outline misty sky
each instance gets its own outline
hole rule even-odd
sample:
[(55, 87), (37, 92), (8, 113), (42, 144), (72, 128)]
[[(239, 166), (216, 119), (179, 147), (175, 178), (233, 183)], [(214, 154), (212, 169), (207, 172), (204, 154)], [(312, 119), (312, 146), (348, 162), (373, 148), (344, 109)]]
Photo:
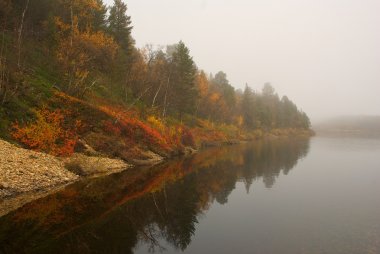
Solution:
[[(174, 44), (182, 39), (190, 49), (192, 56), (200, 69), (214, 73), (220, 70), (226, 72), (232, 85), (242, 89), (246, 83), (258, 91), (265, 82), (270, 82), (281, 96), (285, 94), (309, 115), (313, 121), (337, 115), (366, 114), (380, 114), (380, 0), (223, 0), (127, 0), (128, 13), (132, 18), (134, 28), (133, 33), (137, 46), (141, 47), (148, 43), (158, 45)], [(104, 0), (109, 5), (113, 0)]]

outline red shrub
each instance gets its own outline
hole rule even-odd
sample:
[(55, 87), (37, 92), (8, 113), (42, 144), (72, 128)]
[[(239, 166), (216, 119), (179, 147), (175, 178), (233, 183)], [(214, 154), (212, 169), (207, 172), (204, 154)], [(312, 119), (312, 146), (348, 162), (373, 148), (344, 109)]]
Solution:
[(121, 134), (121, 130), (120, 126), (116, 125), (113, 121), (109, 120), (108, 120), (103, 123), (104, 132), (105, 131), (113, 135), (119, 136)]
[(46, 109), (36, 110), (36, 120), (21, 127), (18, 122), (14, 123), (13, 126), (12, 136), (17, 140), (27, 146), (28, 148), (39, 151), (43, 151), (58, 156), (65, 156), (70, 155), (74, 152), (74, 148), (78, 138), (76, 132), (77, 128), (81, 125), (80, 121), (76, 121), (75, 126), (70, 128), (64, 128), (64, 121), (66, 112), (60, 110), (52, 111), (52, 112)]
[(135, 144), (140, 142), (146, 145), (154, 145), (158, 146), (163, 149), (167, 150), (169, 147), (164, 137), (156, 130), (139, 120), (134, 118), (129, 118), (125, 116), (121, 116), (118, 120), (114, 121), (105, 121), (103, 124), (103, 128), (106, 132), (116, 136), (121, 136), (125, 138), (128, 143), (134, 142)]
[(181, 141), (183, 145), (188, 146), (194, 147), (196, 146), (195, 144), (195, 140), (193, 135), (190, 129), (188, 128), (184, 128), (182, 134)]

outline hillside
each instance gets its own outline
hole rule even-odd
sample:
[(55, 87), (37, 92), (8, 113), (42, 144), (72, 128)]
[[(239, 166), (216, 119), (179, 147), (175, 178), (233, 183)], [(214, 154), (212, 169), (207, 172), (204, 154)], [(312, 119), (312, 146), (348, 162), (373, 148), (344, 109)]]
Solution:
[(131, 35), (132, 27), (126, 4), (119, 0), (115, 0), (113, 5), (108, 7), (100, 0), (46, 0), (40, 1), (18, 0), (0, 0), (0, 30), (1, 34), (0, 65), (0, 137), (27, 148), (63, 157), (71, 156), (74, 152), (85, 153), (90, 150), (92, 155), (103, 155), (120, 158), (133, 164), (138, 164), (155, 158), (155, 154), (165, 158), (190, 153), (199, 147), (254, 139), (270, 135), (284, 135), (311, 134), (309, 117), (286, 96), (280, 97), (268, 82), (259, 93), (246, 86), (244, 92), (237, 91), (222, 71), (212, 75), (198, 68), (190, 54), (190, 50), (182, 41), (162, 48), (149, 46), (137, 48)]

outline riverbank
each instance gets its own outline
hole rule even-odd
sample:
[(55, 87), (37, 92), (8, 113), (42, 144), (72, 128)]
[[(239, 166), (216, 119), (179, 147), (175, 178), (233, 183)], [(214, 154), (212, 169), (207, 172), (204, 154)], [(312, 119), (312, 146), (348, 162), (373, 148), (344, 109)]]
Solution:
[[(44, 190), (74, 182), (81, 177), (95, 177), (114, 173), (122, 171), (134, 166), (151, 166), (174, 157), (193, 154), (198, 150), (190, 147), (184, 147), (180, 154), (164, 157), (149, 150), (139, 151), (143, 156), (137, 157), (132, 157), (128, 159), (112, 158), (106, 154), (99, 153), (95, 151), (85, 143), (81, 142), (82, 146), (87, 148), (82, 150), (83, 153), (75, 153), (68, 157), (58, 157), (45, 153), (22, 148), (8, 142), (0, 139), (0, 199), (17, 196), (22, 193)], [(252, 133), (244, 135), (241, 139), (211, 140), (204, 140), (200, 142), (199, 149), (204, 149), (210, 147), (230, 145), (261, 139), (273, 139), (292, 136), (310, 136), (314, 134), (308, 130), (302, 132), (293, 130), (273, 130), (265, 133)]]
[[(0, 216), (1, 216), (30, 202), (53, 193), (63, 188), (67, 185), (84, 178), (93, 177), (99, 177), (123, 171), (135, 166), (151, 166), (176, 157), (190, 155), (197, 152), (194, 148), (188, 147), (184, 147), (180, 153), (164, 157), (149, 150), (139, 151), (139, 157), (123, 158), (111, 157), (96, 151), (83, 141), (80, 141), (82, 153), (75, 153), (68, 157), (58, 157), (44, 153), (21, 148), (6, 141), (0, 139)], [(255, 132), (247, 134), (241, 136), (241, 139), (204, 140), (199, 140), (199, 149), (205, 149), (209, 147), (232, 145), (262, 139), (275, 139), (292, 136), (312, 136), (312, 131), (280, 130), (273, 130), (269, 132)]]
[(45, 189), (75, 181), (79, 177), (68, 170), (64, 167), (64, 162), (51, 155), (20, 148), (5, 141), (0, 140), (0, 198), (5, 198), (26, 192)]
[(83, 177), (95, 177), (119, 172), (127, 169), (133, 166), (119, 159), (113, 159), (99, 156), (95, 157), (88, 156), (81, 154), (75, 154), (68, 158), (60, 158), (48, 154), (21, 148), (0, 139), (0, 216), (5, 213), (33, 200), (37, 199), (61, 189), (67, 185), (72, 183)]

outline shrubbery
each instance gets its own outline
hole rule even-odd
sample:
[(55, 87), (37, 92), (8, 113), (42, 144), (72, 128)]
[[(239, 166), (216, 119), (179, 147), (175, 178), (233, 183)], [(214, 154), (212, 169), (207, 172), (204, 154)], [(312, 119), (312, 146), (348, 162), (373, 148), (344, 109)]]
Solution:
[(34, 150), (46, 152), (58, 156), (67, 156), (72, 154), (76, 143), (78, 139), (77, 131), (81, 125), (81, 121), (76, 121), (75, 125), (68, 127), (65, 124), (64, 119), (68, 112), (60, 110), (50, 111), (47, 109), (35, 110), (36, 119), (33, 121), (26, 124), (22, 125), (17, 122), (13, 124), (12, 136), (17, 140), (25, 145), (29, 148)]

